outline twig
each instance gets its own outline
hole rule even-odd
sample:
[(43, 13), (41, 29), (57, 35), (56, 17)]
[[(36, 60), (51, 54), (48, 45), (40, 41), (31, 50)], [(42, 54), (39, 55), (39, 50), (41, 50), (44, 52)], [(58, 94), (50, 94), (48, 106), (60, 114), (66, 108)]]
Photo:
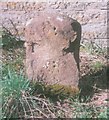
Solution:
[(11, 23), (16, 33), (16, 34), (14, 35), (19, 37), (16, 39), (20, 40), (20, 36), (18, 32), (18, 30), (15, 25), (11, 19), (8, 20), (11, 22)]
[[(26, 97), (26, 99), (30, 99), (33, 104), (34, 104), (33, 101), (34, 100), (38, 100), (36, 101), (42, 102), (43, 105), (41, 106), (45, 105), (43, 106), (46, 106), (46, 108), (51, 115), (52, 113), (52, 116), (54, 116), (56, 115), (52, 112), (51, 111), (49, 107), (50, 107), (50, 104), (48, 103), (49, 104), (45, 103), (49, 101), (44, 102), (46, 101), (45, 100), (41, 98), (36, 97), (32, 97), (29, 95), (31, 97)], [(36, 106), (33, 107), (36, 108)], [(40, 102), (40, 104), (41, 104), (41, 103)]]
[(27, 116), (26, 111), (24, 104), (20, 98), (19, 100), (22, 106), (25, 116)]

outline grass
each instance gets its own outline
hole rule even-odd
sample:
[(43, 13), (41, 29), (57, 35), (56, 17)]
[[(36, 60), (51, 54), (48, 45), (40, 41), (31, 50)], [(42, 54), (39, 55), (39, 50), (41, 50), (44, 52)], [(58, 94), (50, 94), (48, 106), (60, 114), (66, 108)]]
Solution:
[(99, 71), (103, 69), (104, 64), (102, 62), (98, 61), (94, 62), (92, 62), (92, 64), (90, 66), (91, 69), (96, 72), (97, 71)]
[(20, 96), (21, 92), (21, 91), (26, 90), (29, 88), (29, 82), (27, 79), (26, 81), (24, 77), (20, 72), (19, 76), (16, 72), (10, 70), (9, 68), (8, 71), (7, 75), (3, 75), (2, 81), (3, 93), (3, 94), (6, 98), (10, 95), (15, 96), (13, 97), (18, 98)]
[[(33, 84), (26, 78), (24, 77), (22, 72), (18, 73), (12, 70), (8, 67), (8, 69), (7, 73), (3, 74), (1, 84), (2, 82), (1, 93), (0, 93), (2, 96), (2, 117), (5, 118), (9, 119), (12, 118), (22, 118), (20, 117), (27, 118), (36, 118), (37, 115), (37, 118), (66, 118), (70, 117), (75, 118), (107, 118), (107, 108), (102, 106), (98, 107), (91, 105), (86, 102), (81, 102), (80, 99), (80, 94), (78, 94), (74, 97), (70, 96), (65, 96), (65, 100), (67, 100), (67, 102), (61, 99), (61, 97), (54, 102), (53, 99), (53, 94), (48, 96), (46, 89), (42, 89), (45, 87), (41, 83)], [(66, 107), (69, 107), (70, 113), (66, 110), (65, 106), (63, 107), (64, 104), (67, 104)], [(60, 105), (56, 104), (59, 103)]]
[(2, 44), (0, 44), (2, 48), (2, 61), (3, 65), (2, 65), (4, 69), (3, 68), (3, 73), (6, 72), (7, 74), (8, 66), (12, 67), (10, 68), (13, 69), (13, 67), (15, 71), (19, 71), (19, 70), (24, 68), (24, 64), (23, 61), (25, 54), (24, 48), (23, 46), (24, 42), (20, 40), (18, 41), (16, 37), (11, 34), (10, 32), (5, 29), (3, 29), (2, 32), (2, 39), (0, 39), (0, 43)]
[(2, 37), (2, 44), (1, 44), (4, 50), (5, 49), (9, 51), (11, 50), (12, 52), (12, 50), (17, 48), (21, 48), (23, 44), (22, 45), (23, 41), (22, 41), (15, 36), (11, 34), (11, 33), (8, 29), (4, 28), (3, 28), (1, 33), (0, 34), (3, 34), (1, 35)]
[(98, 55), (99, 57), (99, 55), (106, 56), (107, 54), (107, 47), (103, 47), (91, 41), (90, 43), (81, 44), (80, 50), (83, 51), (84, 51), (90, 54), (94, 55)]
[(99, 107), (99, 108), (93, 105), (90, 105), (84, 102), (80, 102), (79, 98), (79, 94), (74, 97), (69, 96), (68, 98), (67, 96), (67, 101), (69, 108), (71, 111), (70, 115), (67, 113), (66, 108), (61, 105), (58, 105), (55, 103), (60, 102), (61, 104), (65, 104), (65, 101), (61, 101), (61, 98), (54, 103), (51, 99), (53, 99), (49, 96), (46, 96), (46, 94), (40, 92), (40, 94), (36, 92), (36, 94), (32, 94), (36, 91), (39, 90), (39, 86), (37, 86), (37, 90), (33, 91), (34, 90), (32, 85), (29, 80), (26, 79), (22, 74), (22, 73), (18, 75), (17, 73), (9, 69), (8, 72), (8, 74), (3, 76), (3, 78), (1, 82), (2, 84), (1, 90), (2, 100), (2, 117), (5, 118), (22, 118), (20, 117), (29, 118), (36, 118), (37, 115), (37, 117), (54, 118), (58, 118), (67, 117), (72, 116), (70, 117), (77, 118), (95, 118), (93, 117), (102, 118), (106, 118), (107, 116), (107, 108)]
[[(77, 94), (74, 96), (65, 94), (61, 94), (61, 90), (56, 97), (54, 92), (50, 92), (51, 86), (48, 87), (41, 83), (32, 83), (25, 77), (23, 68), (24, 66), (23, 62), (22, 62), (25, 56), (24, 48), (23, 47), (23, 43), (19, 43), (20, 42), (14, 40), (17, 39), (8, 33), (4, 33), (3, 38), (4, 43), (2, 44), (3, 50), (3, 58), (4, 58), (2, 66), (2, 80), (0, 81), (1, 85), (0, 90), (0, 94), (2, 97), (2, 108), (0, 108), (2, 111), (2, 118), (8, 118), (6, 119), (17, 118), (67, 118), (85, 118), (83, 119), (92, 118), (107, 118), (107, 107), (101, 106), (95, 106), (88, 103), (89, 99), (91, 98), (81, 98), (81, 91)], [(103, 65), (102, 63), (97, 61), (90, 66), (93, 70), (94, 72), (98, 71), (102, 69)], [(58, 85), (54, 85), (53, 89), (56, 89), (54, 88), (59, 86)], [(16, 48), (12, 46), (13, 41)], [(53, 101), (55, 97), (59, 98), (54, 101)], [(87, 99), (88, 100), (83, 101), (81, 100), (83, 99)], [(89, 79), (92, 79), (90, 75), (90, 78), (86, 77)], [(21, 45), (16, 46), (18, 43)], [(62, 99), (62, 96), (64, 96), (64, 99)], [(68, 90), (70, 90), (69, 87)]]
[(1, 82), (2, 86), (0, 92), (1, 90), (2, 100), (3, 106), (2, 111), (3, 109), (2, 113), (3, 111), (3, 118), (10, 117), (11, 117), (11, 116), (14, 112), (15, 117), (16, 116), (15, 111), (16, 110), (18, 106), (17, 105), (18, 101), (20, 98), (23, 91), (25, 91), (29, 90), (30, 86), (29, 87), (30, 83), (30, 82), (24, 78), (25, 77), (21, 74), (19, 75), (15, 72), (9, 69), (8, 68), (8, 72), (7, 74), (2, 76), (2, 80)]
[(109, 116), (109, 108), (105, 108), (107, 107), (103, 108), (101, 113), (99, 113), (98, 118), (108, 118)]
[[(35, 118), (37, 115), (37, 117), (46, 118), (56, 118), (69, 117), (69, 113), (67, 113), (66, 108), (62, 106), (62, 104), (65, 104), (65, 101), (62, 101), (61, 98), (54, 102), (52, 101), (52, 97), (48, 96), (45, 95), (43, 90), (43, 93), (42, 91), (38, 92), (41, 87), (41, 86), (39, 83), (37, 86), (37, 90), (36, 87), (34, 90), (34, 85), (31, 84), (22, 74), (22, 73), (18, 75), (15, 71), (8, 69), (8, 74), (4, 74), (3, 76), (2, 83), (1, 93), (3, 97), (2, 98), (2, 117), (5, 118), (22, 118), (20, 117), (29, 118)], [(99, 108), (93, 105), (88, 104), (85, 102), (80, 102), (79, 95), (79, 93), (77, 96), (73, 97), (67, 96), (68, 105), (70, 110), (71, 110), (70, 116), (74, 118), (95, 118), (93, 117), (102, 118), (107, 118), (107, 108), (99, 107)], [(58, 105), (55, 103), (59, 102), (61, 105)], [(36, 94), (33, 94), (34, 93)]]

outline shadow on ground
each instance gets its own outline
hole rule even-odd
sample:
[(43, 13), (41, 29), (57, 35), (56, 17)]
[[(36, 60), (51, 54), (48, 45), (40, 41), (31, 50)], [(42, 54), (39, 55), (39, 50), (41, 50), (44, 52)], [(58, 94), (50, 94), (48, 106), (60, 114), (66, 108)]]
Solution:
[(81, 102), (86, 102), (90, 101), (91, 97), (92, 98), (94, 94), (100, 91), (102, 91), (108, 89), (109, 89), (108, 82), (109, 84), (108, 78), (109, 80), (108, 76), (109, 72), (109, 68), (108, 68), (105, 66), (102, 68), (103, 69), (96, 72), (92, 72), (85, 75), (80, 78), (79, 83), (80, 92), (80, 96), (79, 98)]

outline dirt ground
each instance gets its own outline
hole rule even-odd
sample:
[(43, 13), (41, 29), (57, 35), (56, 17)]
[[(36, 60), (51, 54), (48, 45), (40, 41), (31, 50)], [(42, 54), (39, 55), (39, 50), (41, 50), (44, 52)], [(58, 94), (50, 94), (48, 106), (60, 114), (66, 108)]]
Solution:
[[(92, 104), (98, 106), (107, 106), (109, 107), (108, 101), (109, 101), (108, 93), (109, 91), (107, 84), (108, 80), (107, 79), (107, 71), (106, 73), (107, 67), (107, 60), (104, 56), (98, 55), (92, 55), (86, 52), (80, 52), (80, 88), (82, 89), (81, 92), (81, 96), (86, 96), (90, 98), (88, 102), (90, 104)], [(97, 63), (100, 63), (98, 66)]]

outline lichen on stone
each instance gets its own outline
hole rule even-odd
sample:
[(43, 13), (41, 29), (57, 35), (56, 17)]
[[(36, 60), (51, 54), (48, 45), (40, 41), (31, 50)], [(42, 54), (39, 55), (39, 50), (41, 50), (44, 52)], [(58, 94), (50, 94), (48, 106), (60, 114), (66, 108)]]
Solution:
[(56, 84), (52, 85), (47, 85), (46, 88), (46, 93), (49, 93), (53, 95), (62, 96), (74, 96), (79, 93), (79, 88), (66, 85), (59, 84)]

